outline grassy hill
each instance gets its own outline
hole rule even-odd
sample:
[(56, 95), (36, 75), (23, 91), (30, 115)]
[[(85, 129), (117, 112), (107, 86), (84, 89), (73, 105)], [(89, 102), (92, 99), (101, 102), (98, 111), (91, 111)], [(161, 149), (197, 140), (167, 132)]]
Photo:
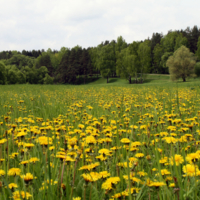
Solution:
[[(170, 77), (169, 75), (157, 74), (146, 74), (144, 78), (145, 78), (145, 80), (143, 84), (148, 83), (157, 83), (163, 81), (161, 82), (166, 82), (170, 81)], [(113, 84), (111, 85), (125, 84), (129, 84), (128, 80), (122, 78), (118, 78), (110, 77), (109, 79), (109, 83), (108, 83), (109, 85)], [(102, 77), (98, 77), (100, 78), (95, 78), (97, 79), (88, 83), (89, 84), (94, 84), (92, 85), (101, 84), (107, 84), (107, 81), (108, 80)], [(132, 77), (132, 81), (134, 80)]]

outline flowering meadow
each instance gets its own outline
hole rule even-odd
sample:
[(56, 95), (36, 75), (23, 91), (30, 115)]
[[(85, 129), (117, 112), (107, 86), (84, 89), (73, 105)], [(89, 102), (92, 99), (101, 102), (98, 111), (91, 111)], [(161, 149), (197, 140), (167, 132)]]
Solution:
[(132, 200), (147, 199), (151, 200), (158, 199), (168, 200), (175, 199), (200, 199), (200, 148), (200, 131), (199, 127), (200, 117), (200, 89), (197, 84), (192, 87), (186, 84), (181, 86), (173, 84), (169, 86), (134, 85), (130, 86), (52, 86), (17, 85), (0, 87), (0, 200), (12, 199), (17, 200), (23, 199), (38, 200), (44, 199), (53, 200), (61, 199), (66, 200), (109, 200), (123, 199)]

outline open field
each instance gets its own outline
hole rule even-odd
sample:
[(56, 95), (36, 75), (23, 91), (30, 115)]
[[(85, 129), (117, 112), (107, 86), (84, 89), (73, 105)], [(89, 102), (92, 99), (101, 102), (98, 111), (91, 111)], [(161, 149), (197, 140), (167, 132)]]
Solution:
[(176, 83), (171, 82), (167, 76), (155, 78), (156, 74), (146, 78), (145, 84), (128, 84), (127, 80), (111, 78), (109, 84), (105, 84), (107, 80), (100, 78), (92, 84), (78, 86), (62, 85), (12, 85), (0, 86), (0, 199), (46, 199), (51, 200), (64, 199), (71, 200), (136, 199), (200, 199), (200, 184), (199, 180), (200, 174), (200, 131), (199, 127), (200, 117), (200, 83), (198, 79), (190, 80), (185, 83), (180, 82)]

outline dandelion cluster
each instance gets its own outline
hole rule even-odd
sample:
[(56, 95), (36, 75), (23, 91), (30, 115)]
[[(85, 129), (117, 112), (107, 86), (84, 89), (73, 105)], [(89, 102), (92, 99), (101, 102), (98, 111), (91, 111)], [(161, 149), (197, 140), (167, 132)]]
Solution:
[(200, 131), (199, 127), (200, 113), (200, 96), (198, 90), (191, 90), (187, 87), (168, 90), (164, 87), (155, 88), (135, 87), (90, 87), (86, 88), (70, 87), (52, 90), (41, 88), (39, 93), (29, 90), (25, 87), (17, 93), (8, 89), (0, 94), (1, 103), (0, 134), (0, 199), (41, 199), (54, 199), (67, 198), (76, 200), (105, 199), (130, 199), (142, 194), (144, 200), (149, 198), (156, 199), (162, 197), (168, 199), (186, 198), (189, 194), (191, 199), (199, 195), (200, 159)]

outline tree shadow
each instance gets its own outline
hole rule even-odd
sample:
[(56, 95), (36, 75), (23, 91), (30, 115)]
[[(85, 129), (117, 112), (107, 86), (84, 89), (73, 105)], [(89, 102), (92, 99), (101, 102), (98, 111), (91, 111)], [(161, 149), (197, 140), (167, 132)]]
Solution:
[(110, 78), (108, 82), (108, 83), (112, 83), (117, 82), (118, 78)]

